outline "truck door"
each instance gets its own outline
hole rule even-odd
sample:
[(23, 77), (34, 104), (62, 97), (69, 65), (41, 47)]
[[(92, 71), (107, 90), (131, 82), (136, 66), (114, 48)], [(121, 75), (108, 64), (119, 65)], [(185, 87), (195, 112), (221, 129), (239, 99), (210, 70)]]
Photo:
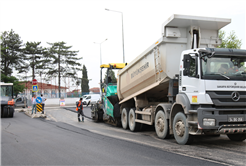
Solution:
[(16, 99), (15, 103), (16, 107), (19, 107), (24, 106), (24, 105), (22, 101), (23, 101), (21, 97), (20, 97)]
[(182, 83), (180, 88), (183, 93), (186, 93), (189, 99), (194, 102), (193, 104), (197, 103), (197, 96), (199, 92), (200, 84), (201, 82), (199, 78), (198, 69), (199, 64), (198, 63), (198, 56), (194, 54), (193, 55), (187, 54), (185, 56), (184, 54), (183, 64), (184, 68), (182, 76)]

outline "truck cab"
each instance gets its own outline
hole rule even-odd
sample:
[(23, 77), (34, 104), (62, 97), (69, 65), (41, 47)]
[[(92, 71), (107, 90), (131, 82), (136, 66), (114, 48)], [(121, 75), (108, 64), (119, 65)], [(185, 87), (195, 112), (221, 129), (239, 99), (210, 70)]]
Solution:
[(14, 105), (15, 103), (13, 97), (13, 83), (6, 83), (0, 82), (1, 94), (1, 118), (12, 117), (14, 116)]
[[(179, 79), (179, 93), (177, 96), (178, 100), (190, 110), (187, 110), (188, 121), (191, 127), (198, 126), (194, 131), (195, 132), (199, 131), (199, 130), (209, 134), (215, 133), (222, 134), (246, 133), (246, 115), (245, 111), (246, 101), (246, 87), (245, 83), (246, 79), (246, 50), (219, 48), (201, 48), (199, 49), (187, 50), (182, 53), (184, 58), (180, 61), (180, 65), (182, 65), (180, 78)], [(192, 121), (197, 121), (197, 125), (192, 125)], [(231, 126), (232, 124), (236, 124), (237, 128)], [(187, 98), (186, 103), (184, 98)]]

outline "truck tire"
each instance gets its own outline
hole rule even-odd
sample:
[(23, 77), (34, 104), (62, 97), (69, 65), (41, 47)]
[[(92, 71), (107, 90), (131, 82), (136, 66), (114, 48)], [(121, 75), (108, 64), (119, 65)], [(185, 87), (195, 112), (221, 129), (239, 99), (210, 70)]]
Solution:
[(14, 114), (14, 112), (11, 108), (9, 111), (9, 117), (13, 118)]
[(227, 134), (227, 136), (230, 140), (240, 142), (245, 140), (246, 138), (246, 134)]
[(0, 118), (4, 117), (3, 116), (3, 111), (1, 107), (0, 108)]
[(184, 113), (180, 112), (176, 114), (173, 121), (173, 131), (175, 139), (177, 143), (182, 145), (189, 144), (193, 141), (193, 137), (189, 134), (189, 128), (187, 126), (186, 120), (187, 121), (185, 114), (184, 116)]
[(129, 108), (123, 108), (121, 115), (121, 121), (123, 130), (124, 129), (128, 129), (128, 120)]
[(128, 119), (129, 119), (128, 122), (129, 128), (132, 132), (140, 130), (141, 124), (136, 122), (135, 123), (136, 116), (135, 112), (135, 108), (131, 108), (129, 112)]
[(164, 114), (163, 110), (159, 110), (156, 115), (155, 118), (155, 130), (158, 137), (162, 139), (168, 138), (170, 137), (169, 132), (169, 122), (166, 117), (165, 112)]
[(98, 112), (95, 112), (95, 121), (98, 122), (99, 120)]
[(2, 116), (4, 118), (8, 117), (8, 114), (7, 109), (3, 109)]

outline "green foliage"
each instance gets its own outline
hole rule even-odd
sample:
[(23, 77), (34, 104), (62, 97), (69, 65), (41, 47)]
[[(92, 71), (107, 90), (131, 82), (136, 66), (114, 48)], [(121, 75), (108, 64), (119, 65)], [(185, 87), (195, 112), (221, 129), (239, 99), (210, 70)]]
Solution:
[(2, 73), (7, 76), (11, 76), (12, 72), (13, 74), (13, 69), (15, 69), (20, 73), (27, 71), (25, 59), (25, 56), (21, 47), (23, 46), (22, 42), (24, 42), (19, 38), (21, 37), (17, 34), (11, 29), (10, 33), (6, 31), (1, 34), (1, 41), (2, 39), (1, 48), (1, 73)]
[(25, 61), (26, 59), (29, 63), (27, 67), (28, 68), (30, 67), (32, 70), (32, 79), (36, 78), (35, 77), (35, 70), (36, 70), (41, 72), (46, 69), (50, 69), (48, 65), (50, 61), (46, 52), (45, 49), (44, 49), (40, 46), (41, 42), (28, 42), (25, 44), (24, 53), (26, 56)]
[[(111, 77), (111, 81), (112, 79), (111, 83), (117, 83), (117, 79), (116, 79), (114, 71), (111, 69), (108, 70), (108, 77)], [(105, 74), (104, 81), (106, 84), (107, 72)]]
[(77, 72), (82, 70), (78, 67), (82, 65), (78, 62), (78, 61), (83, 58), (76, 58), (78, 51), (70, 51), (70, 48), (73, 46), (65, 46), (66, 43), (62, 41), (62, 42), (51, 43), (47, 43), (52, 46), (49, 49), (48, 47), (47, 56), (51, 58), (51, 64), (50, 62), (51, 68), (47, 73), (50, 77), (56, 76), (58, 74), (59, 94), (60, 96), (60, 81), (61, 77), (68, 77), (72, 78), (73, 81), (77, 81), (77, 83), (79, 79), (76, 75)]
[(13, 76), (7, 76), (3, 74), (1, 74), (1, 82), (9, 83), (13, 83), (14, 93), (14, 94), (18, 95), (17, 94), (24, 91), (25, 87), (23, 84), (21, 84), (17, 78)]
[(82, 74), (82, 84), (81, 85), (82, 93), (87, 92), (89, 92), (89, 82), (87, 74), (87, 69), (85, 65), (83, 65)]
[(219, 47), (218, 45), (218, 48), (225, 48), (240, 49), (242, 44), (242, 40), (239, 40), (235, 33), (235, 31), (231, 31), (228, 37), (224, 37), (226, 36), (226, 32), (221, 30), (219, 32), (219, 38), (222, 39), (222, 43)]

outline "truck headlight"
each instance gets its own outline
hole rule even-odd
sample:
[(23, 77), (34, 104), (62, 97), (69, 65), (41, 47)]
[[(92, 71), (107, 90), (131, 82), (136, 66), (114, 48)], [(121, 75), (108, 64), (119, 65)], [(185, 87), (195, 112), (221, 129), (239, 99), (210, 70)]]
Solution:
[(205, 118), (203, 120), (203, 125), (206, 126), (215, 126), (215, 119), (211, 119)]

